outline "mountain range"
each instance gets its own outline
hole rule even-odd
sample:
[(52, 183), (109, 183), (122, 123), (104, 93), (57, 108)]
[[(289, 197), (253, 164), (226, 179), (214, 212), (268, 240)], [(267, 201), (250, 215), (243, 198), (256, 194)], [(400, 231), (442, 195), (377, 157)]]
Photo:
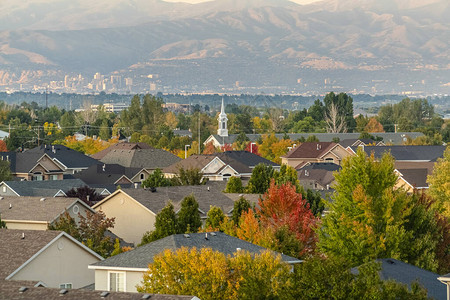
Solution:
[(307, 5), (299, 5), (287, 0), (216, 0), (199, 4), (173, 3), (156, 0), (35, 0), (12, 1), (0, 0), (0, 86), (43, 83), (52, 80), (62, 80), (65, 74), (81, 74), (90, 78), (96, 71), (106, 75), (116, 74), (134, 78), (136, 83), (149, 74), (157, 74), (156, 82), (161, 89), (179, 91), (221, 91), (233, 88), (242, 90), (244, 86), (271, 92), (322, 92), (328, 89), (356, 90), (366, 92), (399, 92), (450, 93), (450, 2), (446, 0), (327, 0)]

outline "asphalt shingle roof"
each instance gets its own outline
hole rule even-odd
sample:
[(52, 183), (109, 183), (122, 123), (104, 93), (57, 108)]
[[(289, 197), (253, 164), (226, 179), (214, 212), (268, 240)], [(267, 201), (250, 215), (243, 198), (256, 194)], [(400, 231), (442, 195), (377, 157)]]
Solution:
[(73, 188), (79, 187), (86, 186), (86, 183), (79, 179), (66, 179), (62, 180), (57, 180), (35, 181), (4, 181), (8, 186), (21, 196), (40, 196), (51, 197), (55, 195), (59, 190), (66, 192)]
[[(336, 137), (340, 140), (351, 139), (359, 139), (360, 133), (288, 133), (289, 138), (292, 140), (306, 139), (310, 136), (314, 135), (322, 142), (332, 142)], [(395, 133), (389, 132), (387, 133), (373, 133), (374, 136), (378, 136), (382, 138), (384, 143), (391, 143), (395, 145), (401, 145), (405, 140), (407, 136), (413, 139), (423, 135), (423, 133), (417, 132), (399, 132)], [(216, 134), (215, 133), (214, 137), (219, 143), (224, 144), (233, 144), (238, 136), (238, 134), (231, 134), (227, 137), (223, 137)], [(246, 134), (250, 141), (254, 142), (264, 135), (260, 134)], [(274, 134), (278, 139), (282, 139), (285, 134)]]
[(152, 147), (145, 143), (139, 142), (137, 143), (119, 142), (103, 150), (92, 155), (90, 156), (95, 159), (100, 160), (107, 154), (113, 150), (125, 150), (146, 149), (152, 149)]
[(141, 168), (130, 168), (126, 167), (116, 164), (103, 164), (101, 165), (94, 165), (89, 167), (89, 168), (75, 174), (74, 173), (74, 177), (82, 180), (88, 184), (113, 184), (124, 175), (130, 180), (138, 173), (143, 169)]
[[(148, 189), (137, 188), (139, 189), (130, 188), (121, 190), (153, 212), (158, 213), (167, 205), (169, 201), (172, 201), (175, 211), (176, 211), (180, 208), (181, 202), (186, 196), (193, 194), (199, 205), (199, 209), (204, 212), (201, 216), (205, 217), (211, 206), (216, 206), (222, 209), (225, 214), (234, 207), (234, 201), (228, 197), (219, 189), (211, 188), (211, 185), (201, 185), (197, 186), (183, 186), (161, 187), (156, 188), (156, 192), (152, 192)], [(208, 192), (208, 186), (210, 187)], [(96, 205), (101, 205), (100, 203)]]
[(384, 259), (380, 259), (381, 265), (381, 269), (380, 273), (381, 279), (387, 280), (392, 279), (398, 282), (406, 284), (410, 286), (413, 281), (418, 280), (428, 291), (428, 297), (431, 297), (435, 299), (446, 299), (446, 286), (437, 280), (439, 276), (438, 274), (422, 269), (395, 259), (388, 258)]
[[(147, 294), (127, 292), (109, 292), (106, 297), (102, 296), (103, 291), (95, 291), (83, 289), (67, 289), (65, 294), (60, 294), (61, 289), (38, 287), (34, 287), (35, 282), (23, 281), (10, 281), (0, 280), (0, 299), (17, 300), (39, 300), (43, 299), (50, 300), (81, 300), (79, 299), (88, 300), (102, 300), (106, 299), (117, 300), (123, 300), (127, 299), (134, 300), (142, 299), (161, 300), (199, 300), (199, 298), (193, 296), (179, 295)], [(27, 287), (25, 291), (21, 292), (18, 290), (23, 287)], [(151, 296), (147, 298), (143, 298), (144, 295)]]
[(249, 167), (254, 167), (259, 164), (262, 163), (268, 165), (275, 166), (279, 166), (279, 165), (273, 162), (255, 154), (251, 153), (247, 151), (225, 151), (225, 152), (213, 154), (211, 154), (218, 157), (221, 159), (226, 157), (230, 159), (232, 159), (241, 163)]
[[(428, 161), (435, 162), (438, 158), (443, 157), (443, 154), (446, 148), (445, 146), (399, 146), (366, 146), (362, 147), (367, 154), (371, 156), (372, 152), (377, 159), (381, 158), (384, 153), (390, 152), (396, 161)], [(356, 153), (359, 147), (350, 147)]]
[(3, 197), (0, 201), (0, 215), (3, 220), (16, 220), (39, 221), (51, 222), (67, 209), (70, 205), (79, 200), (77, 198), (55, 197), (49, 197), (45, 198), (37, 197)]
[(56, 159), (63, 164), (68, 168), (86, 168), (92, 165), (101, 163), (99, 161), (87, 156), (82, 153), (62, 145), (42, 145), (29, 150), (22, 153), (28, 153), (40, 154), (41, 157), (45, 153), (53, 159)]
[(181, 160), (182, 159), (173, 154), (162, 149), (136, 149), (134, 150), (112, 150), (101, 159), (101, 162), (108, 164), (117, 164), (121, 165), (125, 167), (138, 168), (154, 169), (159, 168), (161, 169), (169, 166)]
[(287, 158), (318, 158), (322, 156), (338, 144), (331, 142), (304, 142), (299, 145), (288, 152), (284, 157)]
[(424, 168), (419, 168), (417, 169), (398, 169), (398, 170), (402, 175), (403, 179), (413, 186), (417, 188), (423, 188), (428, 187), (427, 178), (428, 174), (428, 170)]
[[(21, 230), (0, 229), (0, 279), (2, 280), (12, 273), (41, 249), (61, 233), (60, 231)], [(22, 234), (26, 237), (22, 240)]]
[[(198, 249), (203, 248), (210, 248), (213, 250), (218, 251), (226, 255), (232, 255), (239, 249), (255, 254), (259, 253), (267, 249), (262, 247), (226, 234), (221, 232), (216, 232), (212, 233), (208, 233), (208, 239), (205, 238), (205, 233), (193, 233), (188, 235), (178, 234), (172, 235), (137, 248), (109, 258), (91, 265), (96, 266), (120, 267), (129, 268), (147, 268), (148, 264), (153, 262), (153, 257), (167, 249), (176, 250), (182, 247), (192, 248), (194, 247)], [(300, 262), (295, 258), (281, 254), (283, 261), (288, 262)]]

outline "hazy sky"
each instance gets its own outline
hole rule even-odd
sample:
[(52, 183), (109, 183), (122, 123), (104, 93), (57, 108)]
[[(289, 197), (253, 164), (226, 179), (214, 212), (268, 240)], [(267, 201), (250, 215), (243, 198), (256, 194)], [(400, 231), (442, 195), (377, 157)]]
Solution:
[[(211, 1), (213, 0), (164, 0), (167, 2), (180, 2), (195, 3), (199, 3), (204, 2)], [(321, 0), (290, 0), (290, 1), (301, 4), (306, 4), (319, 1)]]

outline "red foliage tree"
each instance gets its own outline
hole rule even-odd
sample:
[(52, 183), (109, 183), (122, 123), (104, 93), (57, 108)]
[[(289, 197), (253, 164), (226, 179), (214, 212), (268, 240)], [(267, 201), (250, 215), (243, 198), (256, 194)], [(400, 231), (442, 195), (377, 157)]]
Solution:
[(233, 151), (233, 149), (232, 144), (224, 144), (221, 148), (222, 153), (223, 152), (228, 151)]
[(206, 144), (204, 150), (203, 149), (203, 154), (212, 154), (217, 152), (215, 147), (213, 143), (214, 142), (210, 142)]
[(257, 155), (260, 156), (260, 153), (258, 151), (258, 145), (255, 143), (254, 142), (252, 146), (252, 142), (250, 142), (246, 145), (245, 150), (246, 151), (247, 151)]
[(0, 140), (0, 152), (7, 152), (8, 150), (6, 144), (3, 140)]
[(314, 215), (310, 209), (307, 200), (302, 198), (302, 195), (296, 192), (296, 187), (289, 182), (285, 184), (278, 185), (272, 180), (269, 190), (259, 202), (259, 207), (258, 212), (262, 226), (272, 227), (276, 230), (286, 225), (291, 232), (295, 234), (296, 238), (301, 242), (304, 247), (302, 253), (312, 252), (315, 247), (317, 239), (314, 229), (317, 225), (318, 220)]

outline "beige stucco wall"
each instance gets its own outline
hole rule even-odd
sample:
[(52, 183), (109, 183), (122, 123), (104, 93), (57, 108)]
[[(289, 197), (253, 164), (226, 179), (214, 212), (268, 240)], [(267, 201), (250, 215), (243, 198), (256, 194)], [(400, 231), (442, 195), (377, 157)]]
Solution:
[(155, 217), (156, 215), (145, 208), (133, 199), (121, 192), (119, 192), (110, 198), (99, 206), (95, 208), (98, 212), (100, 210), (104, 212), (108, 218), (115, 217), (115, 221), (114, 228), (111, 229), (112, 232), (126, 241), (134, 243), (135, 245), (139, 244), (144, 233), (154, 229)]
[(216, 158), (210, 162), (206, 168), (204, 168), (203, 173), (210, 174), (215, 173), (221, 168), (224, 166), (224, 163), (218, 159)]
[(25, 221), (19, 221), (21, 220), (16, 221), (12, 220), (4, 220), (8, 229), (12, 229), (29, 230), (46, 230), (48, 229), (48, 225), (45, 221), (45, 223), (29, 223)]
[(66, 237), (62, 236), (50, 246), (41, 253), (26, 266), (11, 278), (13, 280), (26, 280), (41, 281), (45, 283), (48, 287), (59, 288), (60, 284), (65, 283), (72, 283), (72, 288), (81, 288), (94, 282), (94, 271), (88, 269), (88, 265), (100, 260)]
[(109, 272), (121, 272), (125, 273), (125, 292), (137, 292), (136, 286), (141, 284), (143, 277), (144, 272), (140, 271), (133, 271), (113, 270), (115, 269), (107, 270), (101, 270), (95, 269), (95, 290), (106, 291), (108, 290)]

